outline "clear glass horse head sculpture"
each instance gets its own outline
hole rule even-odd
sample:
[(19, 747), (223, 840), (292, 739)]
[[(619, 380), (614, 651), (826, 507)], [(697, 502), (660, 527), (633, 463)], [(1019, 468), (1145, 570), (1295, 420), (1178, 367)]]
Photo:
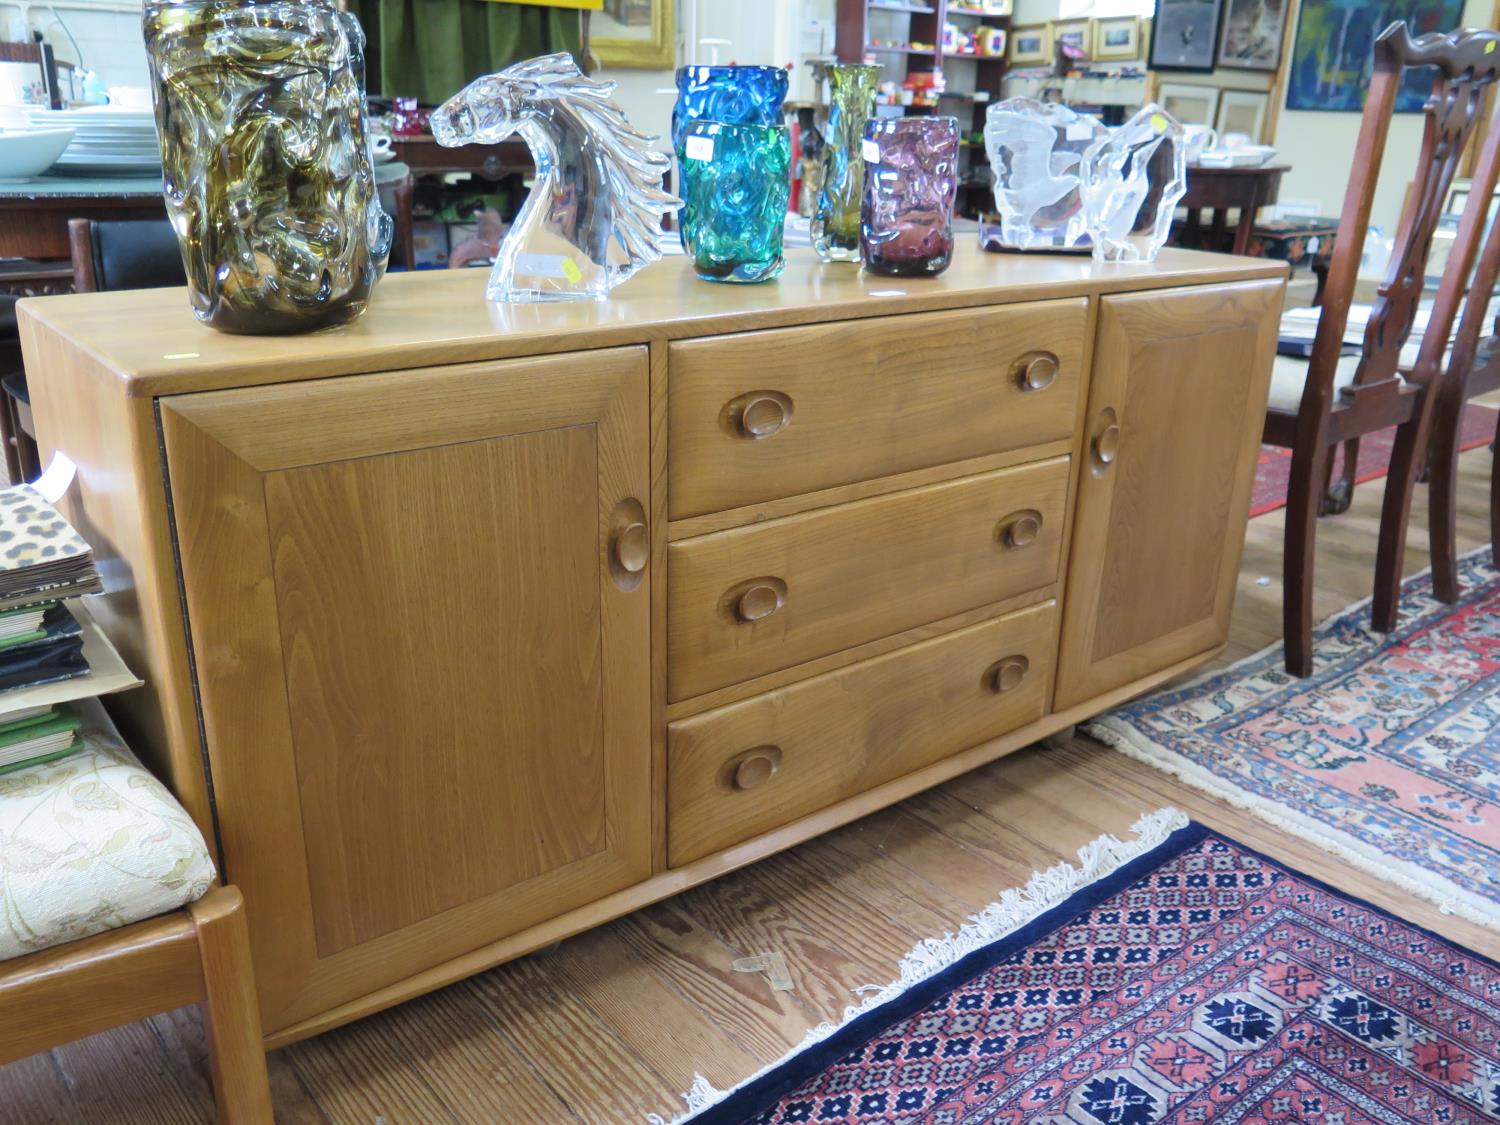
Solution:
[(498, 143), (517, 133), (529, 145), (537, 171), (535, 183), (500, 247), (486, 295), (494, 302), (531, 302), (605, 298), (610, 290), (662, 256), (662, 216), (679, 208), (682, 202), (664, 190), (663, 179), (672, 166), (671, 156), (651, 148), (656, 139), (637, 132), (611, 97), (616, 84), (587, 79), (567, 53), (526, 60), (496, 74), (477, 79), (431, 114), (431, 130), (439, 143), (450, 148), (472, 143)]

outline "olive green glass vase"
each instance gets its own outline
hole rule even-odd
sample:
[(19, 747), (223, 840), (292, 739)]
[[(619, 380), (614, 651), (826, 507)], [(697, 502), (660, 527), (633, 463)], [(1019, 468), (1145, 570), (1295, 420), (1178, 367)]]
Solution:
[(325, 0), (181, 0), (145, 6), (144, 26), (164, 168), (164, 196), (184, 257), (192, 307), (199, 319), (224, 332), (251, 334), (295, 333), (337, 325), (359, 317), (385, 268), (394, 226), (378, 202), (365, 98), (363, 33), (355, 19)]
[(860, 262), (860, 241), (860, 220), (865, 166), (861, 151), (866, 121), (874, 116), (877, 87), (882, 67), (875, 65), (836, 65), (829, 67), (830, 103), (824, 160), (824, 179), (810, 231), (814, 249), (824, 261)]

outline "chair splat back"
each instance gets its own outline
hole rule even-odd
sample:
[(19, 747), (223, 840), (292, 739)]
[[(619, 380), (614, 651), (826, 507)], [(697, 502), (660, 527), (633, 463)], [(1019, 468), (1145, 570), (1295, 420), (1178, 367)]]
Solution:
[[(1399, 224), (1390, 268), (1374, 302), (1353, 387), (1344, 393), (1357, 395), (1362, 387), (1385, 383), (1394, 390), (1401, 348), (1409, 337), (1423, 292), (1425, 268), (1444, 201), (1464, 151), (1479, 121), (1486, 90), (1500, 78), (1500, 32), (1486, 29), (1427, 34), (1413, 40), (1404, 22), (1395, 22), (1377, 38), (1374, 51), (1375, 71), (1366, 103), (1356, 152), (1359, 158), (1349, 184), (1301, 412), (1323, 414), (1329, 409), (1334, 372), (1340, 355), (1375, 190), (1396, 101), (1405, 73), (1416, 67), (1433, 67), (1437, 72), (1433, 93), (1424, 107), (1424, 136), (1411, 190)], [(1457, 305), (1450, 302), (1446, 311), (1435, 306), (1427, 335), (1446, 341)], [(1465, 251), (1471, 264), (1475, 238), (1471, 237)]]

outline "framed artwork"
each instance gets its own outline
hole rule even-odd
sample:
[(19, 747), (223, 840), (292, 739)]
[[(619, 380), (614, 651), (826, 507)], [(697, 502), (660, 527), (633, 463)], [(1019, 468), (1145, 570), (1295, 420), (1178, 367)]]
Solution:
[(1054, 21), (1049, 24), (1049, 34), (1051, 42), (1050, 53), (1055, 53), (1058, 44), (1064, 44), (1074, 49), (1086, 58), (1092, 49), (1092, 33), (1089, 19), (1065, 21)]
[(1235, 90), (1223, 90), (1219, 100), (1215, 129), (1221, 138), (1234, 132), (1248, 135), (1252, 143), (1258, 144), (1262, 142), (1266, 116), (1269, 105), (1269, 94), (1260, 92)]
[[(1406, 20), (1414, 36), (1434, 31), (1449, 31), (1462, 23), (1463, 0), (1366, 0), (1352, 5), (1345, 0), (1302, 0), (1288, 69), (1286, 105), (1288, 109), (1340, 112), (1361, 112), (1373, 70), (1373, 41), (1390, 22)], [(1418, 112), (1431, 92), (1434, 72), (1423, 67), (1409, 71), (1396, 103), (1396, 112)]]
[(676, 64), (676, 0), (603, 0), (602, 10), (594, 12), (590, 26), (591, 50), (605, 66), (645, 69), (670, 69)]
[(1217, 114), (1221, 91), (1217, 86), (1197, 85), (1182, 83), (1162, 83), (1159, 87), (1157, 101), (1165, 111), (1183, 125), (1200, 125), (1213, 127)]
[(1009, 62), (1016, 65), (1036, 65), (1052, 63), (1052, 45), (1050, 31), (1048, 25), (1033, 25), (1029, 26), (1012, 27), (1010, 35), (1009, 52)]
[(1150, 36), (1149, 67), (1156, 70), (1209, 72), (1214, 69), (1220, 24), (1225, 0), (1157, 0)]
[(1092, 57), (1096, 60), (1136, 59), (1142, 57), (1141, 42), (1141, 22), (1138, 17), (1097, 18), (1093, 23), (1093, 42)]
[(1217, 63), (1222, 67), (1269, 71), (1275, 71), (1279, 65), (1282, 52), (1283, 33), (1289, 0), (1227, 0), (1219, 43)]

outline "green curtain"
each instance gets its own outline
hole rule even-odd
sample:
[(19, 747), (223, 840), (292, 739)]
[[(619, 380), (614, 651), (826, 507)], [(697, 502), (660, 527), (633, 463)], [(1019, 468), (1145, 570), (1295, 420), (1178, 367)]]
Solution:
[(578, 11), (487, 0), (351, 0), (350, 7), (366, 29), (369, 59), (368, 78), (370, 92), (386, 96), (416, 96), (422, 104), (438, 104), (477, 77), (503, 69), (514, 62), (538, 55), (566, 51), (577, 57), (581, 54), (581, 25)]

